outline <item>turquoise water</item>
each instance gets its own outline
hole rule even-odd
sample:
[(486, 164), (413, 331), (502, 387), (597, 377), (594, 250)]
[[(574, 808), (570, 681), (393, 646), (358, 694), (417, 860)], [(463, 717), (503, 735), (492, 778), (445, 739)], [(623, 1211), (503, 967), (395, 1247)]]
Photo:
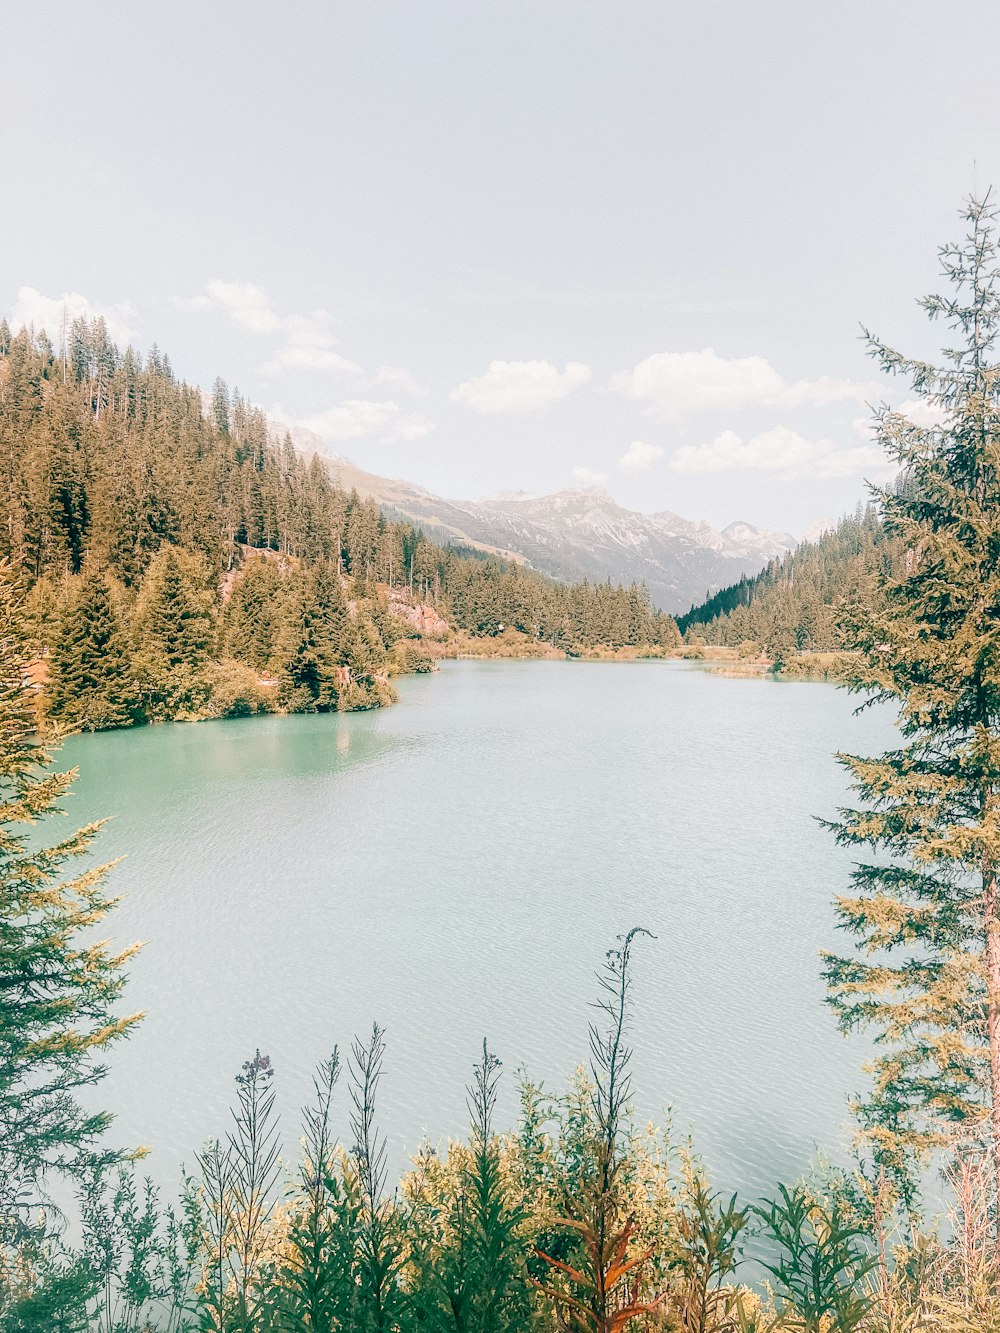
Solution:
[[(422, 1138), (459, 1132), (465, 1123), (465, 1082), (485, 1034), (505, 1065), (504, 1121), (514, 1118), (516, 1068), (558, 1091), (585, 1052), (594, 971), (617, 933), (640, 923), (658, 936), (636, 947), (633, 1075), (639, 1112), (689, 1128), (720, 1186), (759, 1193), (803, 1170), (819, 1149), (836, 1156), (847, 1140), (846, 1098), (860, 1083), (865, 1044), (840, 1037), (823, 1002), (817, 950), (838, 941), (829, 902), (844, 885), (849, 861), (817, 823), (845, 799), (845, 784), (832, 752), (883, 748), (895, 734), (885, 711), (852, 716), (852, 700), (827, 685), (718, 678), (684, 663), (465, 662), (401, 682), (399, 706), (369, 714), (272, 718), (161, 727), (72, 739), (62, 757), (82, 769), (69, 812), (74, 820), (114, 816), (101, 839), (104, 856), (127, 856), (111, 882), (123, 899), (110, 926), (117, 942), (148, 941), (131, 970), (127, 1003), (148, 1013), (138, 1033), (114, 1053), (101, 1101), (117, 1109), (116, 1140), (151, 1145), (150, 1172), (166, 1185), (206, 1138), (224, 1132), (234, 1075), (257, 1047), (272, 1056), (286, 1141), (293, 1144), (314, 1063), (378, 1019), (389, 1031), (381, 1109), (397, 1167)], [(341, 1096), (341, 1131), (348, 1133), (346, 1087)]]

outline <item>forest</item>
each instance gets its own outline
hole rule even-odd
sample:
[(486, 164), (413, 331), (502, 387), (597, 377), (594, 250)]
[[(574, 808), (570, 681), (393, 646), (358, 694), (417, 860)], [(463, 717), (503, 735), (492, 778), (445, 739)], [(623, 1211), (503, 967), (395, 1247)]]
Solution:
[[(132, 640), (121, 686), (164, 679), (182, 686), (190, 666), (170, 645), (188, 632), (212, 657), (236, 590), (223, 608), (210, 579), (292, 577), (261, 551), (312, 581), (314, 605), (335, 607), (360, 637), (367, 616), (379, 635), (382, 600), (370, 590), (384, 558), (374, 540), (365, 548), (343, 530), (364, 509), (259, 439), (259, 470), (236, 445), (238, 413), (225, 393), (212, 414), (161, 363), (141, 373), (181, 415), (173, 435), (125, 427), (129, 380), (118, 364), (85, 374), (39, 350), (36, 339), (10, 344), (6, 404), (38, 390), (21, 423), (32, 443), (19, 453), (5, 415), (5, 466), (30, 459), (28, 499), (11, 504), (0, 571), (0, 1325), (5, 1333), (989, 1333), (1000, 1328), (1000, 243), (989, 200), (970, 199), (963, 213), (967, 235), (940, 252), (950, 291), (922, 303), (930, 317), (948, 324), (949, 349), (940, 366), (908, 357), (872, 335), (867, 346), (879, 367), (943, 409), (941, 425), (921, 427), (887, 407), (874, 420), (904, 482), (876, 492), (874, 505), (759, 584), (761, 605), (793, 609), (832, 596), (828, 558), (854, 561), (860, 591), (837, 631), (851, 648), (846, 684), (861, 705), (890, 703), (898, 717), (898, 743), (880, 755), (838, 755), (849, 785), (848, 805), (826, 827), (854, 860), (834, 908), (842, 949), (817, 960), (840, 1029), (869, 1031), (874, 1053), (850, 1108), (855, 1136), (850, 1159), (745, 1201), (710, 1181), (694, 1149), (671, 1138), (669, 1126), (638, 1123), (633, 1098), (634, 957), (657, 943), (639, 923), (613, 941), (598, 974), (588, 1050), (565, 1090), (550, 1092), (522, 1075), (514, 1125), (497, 1124), (497, 1093), (503, 1073), (487, 1039), (471, 1062), (465, 1139), (423, 1145), (397, 1183), (389, 1177), (379, 1083), (392, 1054), (379, 1024), (319, 1060), (296, 1161), (283, 1161), (275, 1112), (276, 1070), (249, 1033), (228, 1124), (196, 1152), (173, 1201), (143, 1180), (141, 1155), (108, 1144), (113, 1110), (95, 1108), (114, 1047), (143, 1020), (124, 1005), (132, 948), (116, 949), (109, 939), (112, 866), (93, 859), (100, 823), (68, 833), (52, 820), (76, 776), (58, 768), (53, 732), (39, 727), (39, 695), (30, 672), (67, 580), (77, 597), (94, 577), (87, 561), (99, 559), (107, 607), (88, 619)], [(523, 579), (563, 608), (581, 594), (490, 563), (461, 559), (418, 567), (401, 531), (391, 558), (399, 574), (468, 614), (477, 578), (498, 585)], [(287, 621), (263, 634), (260, 607), (247, 604), (239, 653), (271, 666)], [(52, 1185), (75, 1191), (75, 1231), (52, 1202)], [(153, 463), (153, 439), (175, 439), (190, 457)], [(276, 517), (294, 476), (312, 498)], [(151, 536), (147, 510), (124, 503), (140, 493), (171, 537)], [(757, 598), (720, 605), (717, 621), (753, 610)], [(123, 449), (110, 456), (87, 443), (117, 435)]]
[(144, 722), (231, 716), (257, 712), (367, 708), (392, 701), (392, 675), (431, 668), (432, 659), (405, 607), (427, 603), (448, 629), (512, 650), (584, 653), (595, 649), (664, 652), (680, 642), (674, 620), (653, 610), (643, 587), (557, 583), (516, 564), (439, 547), (407, 523), (389, 522), (375, 504), (337, 487), (320, 455), (305, 458), (269, 427), (265, 414), (217, 379), (210, 395), (176, 380), (168, 358), (154, 346), (146, 358), (114, 347), (101, 320), (70, 323), (57, 353), (46, 334), (0, 328), (0, 552), (27, 584), (33, 682), (40, 689), (50, 721), (63, 730), (89, 730)]
[(678, 628), (688, 641), (699, 640), (711, 645), (760, 650), (772, 661), (786, 660), (792, 653), (831, 652), (851, 645), (842, 628), (843, 609), (861, 604), (877, 593), (878, 577), (900, 560), (901, 549), (886, 530), (879, 505), (870, 501), (813, 542), (803, 543), (779, 560), (773, 560), (759, 574), (739, 580), (677, 618)]

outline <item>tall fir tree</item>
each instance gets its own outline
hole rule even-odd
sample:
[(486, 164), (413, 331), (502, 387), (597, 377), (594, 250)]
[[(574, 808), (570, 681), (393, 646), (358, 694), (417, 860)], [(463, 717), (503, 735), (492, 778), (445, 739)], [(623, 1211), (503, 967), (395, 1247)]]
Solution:
[(337, 707), (341, 685), (341, 671), (346, 659), (345, 640), (353, 623), (349, 617), (340, 580), (334, 567), (323, 563), (315, 571), (299, 574), (299, 588), (289, 602), (284, 622), (277, 638), (275, 649), (283, 703), (294, 711), (329, 710)]
[(225, 606), (222, 621), (222, 637), (224, 653), (261, 671), (268, 667), (273, 656), (291, 580), (270, 559), (254, 558), (246, 562)]
[(59, 627), (50, 658), (49, 715), (60, 724), (74, 730), (94, 730), (130, 725), (139, 715), (135, 688), (131, 673), (129, 644), (117, 612), (110, 587), (103, 574), (95, 572), (85, 576)]
[(873, 599), (852, 616), (851, 635), (860, 653), (850, 688), (898, 707), (902, 745), (875, 758), (842, 755), (860, 801), (834, 825), (840, 843), (872, 852), (853, 872), (853, 892), (838, 899), (839, 923), (859, 941), (860, 953), (825, 958), (829, 995), (844, 1029), (874, 1028), (877, 1042), (871, 1091), (856, 1109), (877, 1165), (894, 1175), (912, 1206), (916, 1165), (936, 1148), (960, 1149), (975, 1137), (993, 1153), (995, 1185), (1000, 1194), (1000, 536), (1000, 370), (994, 351), (1000, 328), (1000, 264), (995, 213), (984, 200), (971, 199), (965, 214), (970, 229), (965, 240), (940, 251), (953, 292), (921, 302), (929, 317), (944, 319), (957, 336), (941, 367), (910, 359), (870, 337), (870, 351), (885, 371), (903, 375), (940, 415), (940, 424), (927, 427), (886, 408), (876, 415), (878, 438), (903, 469), (904, 483), (879, 493), (888, 531), (905, 553), (898, 572), (882, 569)]
[(155, 558), (143, 582), (135, 623), (136, 645), (135, 672), (145, 709), (151, 716), (180, 717), (195, 713), (204, 702), (208, 689), (205, 671), (214, 643), (214, 598), (208, 586), (205, 564), (197, 557), (167, 546)]
[(94, 933), (114, 904), (103, 887), (110, 866), (90, 866), (64, 880), (64, 868), (88, 854), (100, 824), (91, 824), (52, 845), (41, 846), (35, 831), (58, 807), (73, 782), (74, 772), (50, 772), (51, 755), (38, 740), (34, 691), (25, 681), (24, 596), (11, 566), (0, 562), (0, 1214), (5, 1221), (14, 1220), (52, 1171), (78, 1172), (101, 1153), (100, 1141), (111, 1116), (80, 1102), (78, 1091), (99, 1082), (106, 1071), (100, 1057), (139, 1021), (140, 1014), (117, 1014), (127, 963), (136, 948), (116, 952)]

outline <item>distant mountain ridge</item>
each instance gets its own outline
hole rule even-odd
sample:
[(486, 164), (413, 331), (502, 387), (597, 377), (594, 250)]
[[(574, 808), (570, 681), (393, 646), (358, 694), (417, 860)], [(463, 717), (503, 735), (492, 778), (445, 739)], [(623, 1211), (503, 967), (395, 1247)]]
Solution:
[(793, 550), (797, 544), (791, 534), (770, 532), (738, 520), (719, 533), (706, 523), (690, 521), (668, 511), (649, 514), (624, 509), (600, 488), (572, 488), (544, 496), (512, 491), (481, 500), (449, 500), (414, 484), (370, 474), (327, 448), (319, 436), (298, 427), (291, 434), (299, 451), (319, 454), (341, 486), (375, 500), (389, 515), (420, 525), (433, 541), (467, 546), (525, 562), (538, 571), (561, 579), (645, 583), (655, 607), (673, 614), (686, 612), (691, 606), (744, 576), (758, 573), (768, 562)]
[(710, 643), (736, 647), (745, 642), (757, 643), (772, 658), (790, 650), (828, 652), (844, 646), (838, 630), (840, 604), (862, 605), (873, 595), (875, 571), (900, 560), (904, 543), (886, 532), (877, 506), (870, 503), (832, 525), (824, 521), (813, 526), (820, 534), (813, 539), (805, 537), (795, 550), (753, 576), (742, 578), (676, 619), (682, 634), (690, 631)]

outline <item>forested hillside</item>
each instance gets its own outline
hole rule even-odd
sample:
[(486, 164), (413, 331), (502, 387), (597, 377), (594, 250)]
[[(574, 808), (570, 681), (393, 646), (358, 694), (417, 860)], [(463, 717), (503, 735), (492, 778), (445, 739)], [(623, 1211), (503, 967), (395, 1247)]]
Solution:
[(36, 657), (36, 678), (51, 716), (70, 729), (115, 726), (137, 721), (261, 711), (369, 707), (392, 699), (391, 674), (430, 665), (403, 604), (422, 602), (456, 629), (481, 638), (513, 632), (566, 651), (672, 647), (678, 642), (674, 620), (651, 609), (644, 588), (558, 583), (513, 564), (463, 555), (427, 541), (414, 525), (387, 521), (375, 503), (337, 487), (322, 459), (297, 454), (289, 438), (274, 444), (265, 415), (218, 379), (210, 396), (180, 381), (155, 345), (146, 357), (116, 348), (100, 321), (72, 323), (58, 352), (46, 335), (0, 328), (0, 552), (30, 585), (28, 634)]
[(898, 556), (899, 542), (887, 537), (878, 508), (872, 504), (845, 518), (815, 542), (805, 543), (781, 559), (773, 561), (759, 574), (729, 586), (677, 619), (679, 627), (688, 639), (699, 637), (711, 644), (759, 649), (775, 660), (784, 659), (790, 651), (831, 651), (845, 646), (839, 626), (838, 607), (865, 604), (876, 573), (891, 569)]

